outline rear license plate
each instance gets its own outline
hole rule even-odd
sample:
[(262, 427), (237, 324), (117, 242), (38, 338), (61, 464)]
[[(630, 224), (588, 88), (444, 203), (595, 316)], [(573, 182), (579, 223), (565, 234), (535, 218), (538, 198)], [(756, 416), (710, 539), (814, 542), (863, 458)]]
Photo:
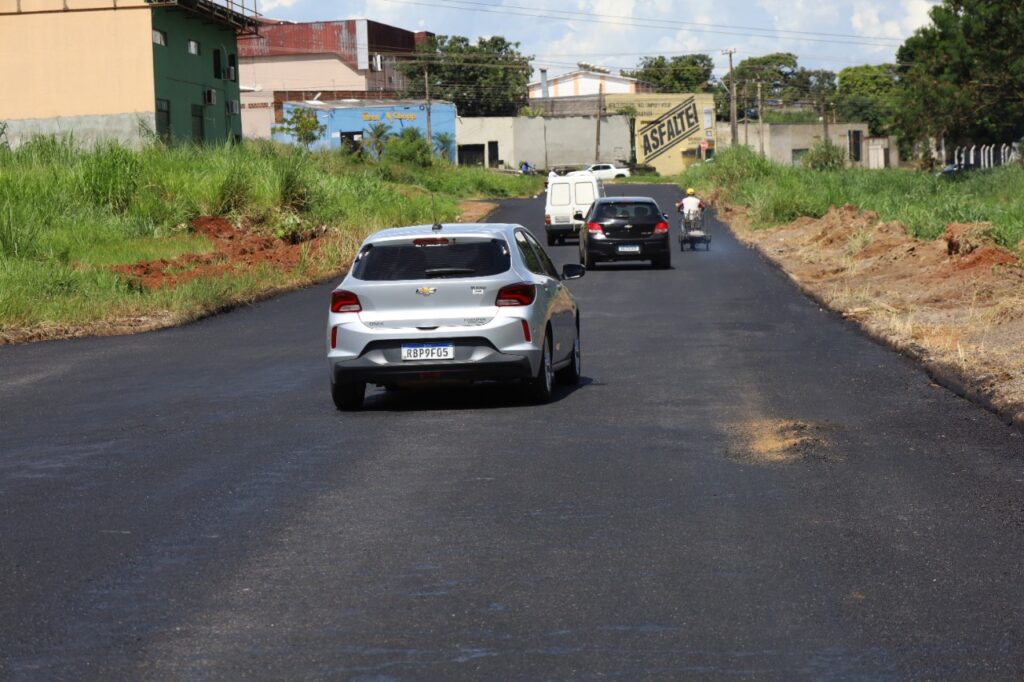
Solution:
[(640, 245), (624, 245), (617, 247), (617, 253), (640, 253)]
[(555, 224), (567, 224), (570, 222), (570, 218), (566, 216), (556, 216), (554, 220)]
[(403, 361), (416, 360), (449, 360), (454, 359), (454, 344), (403, 344), (401, 348), (402, 355), (401, 356)]

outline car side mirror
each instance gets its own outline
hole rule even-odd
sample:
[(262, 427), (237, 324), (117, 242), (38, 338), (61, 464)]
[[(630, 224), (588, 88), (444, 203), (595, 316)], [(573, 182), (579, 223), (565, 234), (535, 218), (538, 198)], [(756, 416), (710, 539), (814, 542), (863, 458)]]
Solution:
[(667, 213), (663, 213), (662, 216), (665, 221), (667, 221), (669, 220), (669, 216)]
[(582, 212), (577, 212), (573, 214), (573, 219), (578, 221), (582, 221), (584, 218)]
[(562, 272), (562, 280), (568, 280), (579, 279), (585, 275), (586, 269), (583, 265), (574, 263), (568, 263), (563, 265)]

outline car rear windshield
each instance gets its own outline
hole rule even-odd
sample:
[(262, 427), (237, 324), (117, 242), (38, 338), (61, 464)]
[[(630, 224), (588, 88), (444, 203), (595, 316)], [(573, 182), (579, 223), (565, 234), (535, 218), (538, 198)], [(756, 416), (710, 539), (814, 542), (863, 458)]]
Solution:
[(618, 218), (639, 221), (647, 220), (654, 221), (663, 220), (657, 205), (648, 201), (646, 202), (610, 202), (601, 204), (597, 208), (596, 220), (601, 220)]
[(466, 239), (438, 237), (424, 237), (401, 243), (369, 244), (357, 256), (352, 275), (357, 279), (369, 281), (387, 281), (490, 276), (502, 273), (510, 269), (511, 263), (508, 244), (502, 239)]

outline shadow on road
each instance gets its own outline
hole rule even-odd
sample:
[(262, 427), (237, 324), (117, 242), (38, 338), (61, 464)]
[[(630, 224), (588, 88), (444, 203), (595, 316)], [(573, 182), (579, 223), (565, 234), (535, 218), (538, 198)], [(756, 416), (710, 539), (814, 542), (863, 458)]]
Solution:
[[(363, 410), (364, 412), (444, 411), (475, 410), (533, 406), (527, 395), (525, 385), (503, 382), (479, 382), (481, 383), (443, 386), (405, 387), (396, 390), (372, 389), (367, 395)], [(551, 403), (557, 403), (566, 399), (579, 390), (595, 382), (589, 377), (582, 377), (579, 384), (574, 386), (556, 385)]]

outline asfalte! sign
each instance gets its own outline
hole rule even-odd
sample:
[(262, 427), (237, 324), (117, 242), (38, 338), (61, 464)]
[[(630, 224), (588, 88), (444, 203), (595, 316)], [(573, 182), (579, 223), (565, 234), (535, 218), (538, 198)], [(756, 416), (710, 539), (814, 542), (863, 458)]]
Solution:
[(637, 134), (639, 144), (642, 149), (645, 163), (663, 154), (681, 142), (700, 132), (700, 120), (698, 108), (694, 98), (690, 97), (668, 111), (654, 121), (640, 128)]

